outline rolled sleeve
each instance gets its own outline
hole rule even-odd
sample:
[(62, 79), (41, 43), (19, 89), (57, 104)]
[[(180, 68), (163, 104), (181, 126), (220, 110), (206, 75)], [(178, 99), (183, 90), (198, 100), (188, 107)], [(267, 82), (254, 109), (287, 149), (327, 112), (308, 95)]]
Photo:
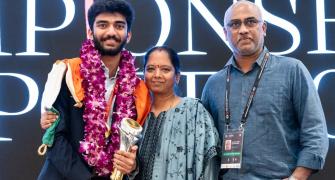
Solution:
[(323, 167), (325, 162), (325, 158), (322, 156), (314, 154), (309, 152), (301, 151), (299, 154), (299, 158), (297, 163), (297, 167), (304, 167), (315, 170), (321, 170)]
[(296, 110), (298, 114), (298, 119), (300, 123), (300, 138), (301, 150), (298, 157), (297, 166), (300, 166), (316, 170), (319, 170), (323, 168), (325, 161), (326, 155), (328, 151), (329, 142), (325, 118), (320, 99), (317, 91), (314, 85), (313, 80), (308, 71), (306, 67), (300, 62), (297, 65), (295, 89), (295, 94), (294, 98)]

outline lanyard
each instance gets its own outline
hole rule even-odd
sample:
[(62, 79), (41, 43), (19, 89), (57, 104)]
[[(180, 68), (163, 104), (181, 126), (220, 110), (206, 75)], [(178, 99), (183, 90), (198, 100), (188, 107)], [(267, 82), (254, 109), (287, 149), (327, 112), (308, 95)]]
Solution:
[[(261, 67), (258, 72), (254, 84), (252, 88), (247, 102), (244, 109), (241, 119), (241, 128), (246, 123), (250, 108), (257, 90), (259, 83), (260, 80), (262, 76), (267, 62), (269, 58), (269, 54), (270, 53), (266, 52), (263, 58), (262, 62)], [(229, 129), (231, 121), (231, 116), (229, 102), (230, 91), (231, 77), (231, 66), (233, 65), (229, 65), (227, 71), (226, 83), (225, 100), (225, 120), (227, 128), (228, 129)]]
[(113, 104), (115, 94), (117, 93), (118, 87), (118, 83), (117, 85), (115, 81), (115, 85), (107, 102), (106, 113), (107, 113), (107, 117), (106, 121), (108, 121), (110, 114), (111, 109)]
[(106, 124), (105, 122), (107, 129), (106, 133), (105, 131), (105, 136), (106, 138), (109, 137), (109, 136), (111, 132), (111, 126), (112, 122), (110, 120), (110, 113), (113, 103), (114, 105), (115, 98), (114, 98), (117, 92), (118, 88), (118, 84), (115, 84), (115, 85), (107, 102), (106, 111), (107, 116), (106, 117)]

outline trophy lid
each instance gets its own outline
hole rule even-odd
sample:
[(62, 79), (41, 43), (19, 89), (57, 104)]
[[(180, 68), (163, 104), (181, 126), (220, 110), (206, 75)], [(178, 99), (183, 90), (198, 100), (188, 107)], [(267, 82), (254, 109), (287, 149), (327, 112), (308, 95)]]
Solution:
[(135, 136), (140, 134), (142, 130), (142, 126), (136, 121), (130, 118), (123, 118), (121, 122), (120, 129), (128, 134), (130, 134), (135, 135)]

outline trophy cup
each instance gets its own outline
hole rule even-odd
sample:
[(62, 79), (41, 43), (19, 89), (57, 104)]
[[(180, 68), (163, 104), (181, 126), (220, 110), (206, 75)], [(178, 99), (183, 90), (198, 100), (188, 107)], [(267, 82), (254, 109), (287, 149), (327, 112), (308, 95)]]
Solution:
[[(130, 147), (136, 143), (139, 139), (141, 135), (142, 128), (139, 123), (138, 124), (135, 120), (128, 118), (124, 118), (121, 120), (120, 129), (119, 127), (120, 133), (120, 150), (127, 151), (129, 151)], [(114, 169), (113, 172), (110, 177), (111, 179), (112, 180), (122, 180), (123, 176), (123, 174), (119, 171), (116, 169)]]

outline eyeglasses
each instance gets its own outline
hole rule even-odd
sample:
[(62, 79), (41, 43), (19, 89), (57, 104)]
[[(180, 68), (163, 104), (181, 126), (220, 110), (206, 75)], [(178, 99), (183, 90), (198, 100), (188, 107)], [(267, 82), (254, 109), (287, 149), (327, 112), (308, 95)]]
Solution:
[[(251, 28), (256, 27), (257, 24), (261, 22), (263, 22), (255, 18), (247, 18), (243, 20), (243, 23), (247, 28)], [(240, 20), (233, 20), (231, 21), (226, 25), (232, 29), (236, 30), (240, 28), (242, 24), (242, 21)]]

